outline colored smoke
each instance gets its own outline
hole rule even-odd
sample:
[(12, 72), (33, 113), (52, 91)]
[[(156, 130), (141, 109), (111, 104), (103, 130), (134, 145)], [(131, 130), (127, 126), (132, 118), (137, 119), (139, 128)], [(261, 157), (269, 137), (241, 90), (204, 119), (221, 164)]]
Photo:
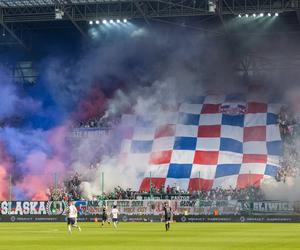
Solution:
[[(175, 110), (182, 97), (193, 95), (201, 95), (212, 89), (219, 93), (238, 92), (248, 87), (245, 83), (241, 84), (237, 79), (235, 66), (241, 55), (237, 44), (247, 43), (248, 38), (232, 44), (228, 41), (185, 30), (155, 30), (151, 28), (140, 29), (132, 25), (132, 30), (127, 34), (108, 34), (83, 48), (83, 54), (77, 58), (59, 56), (45, 59), (39, 82), (28, 92), (12, 83), (4, 72), (0, 73), (1, 92), (0, 99), (0, 199), (8, 199), (8, 187), (9, 177), (12, 176), (13, 195), (14, 199), (47, 199), (47, 188), (55, 183), (57, 177), (59, 182), (68, 177), (69, 172), (78, 171), (84, 180), (82, 188), (87, 198), (101, 192), (101, 174), (105, 172), (105, 191), (109, 191), (117, 186), (138, 188), (145, 171), (144, 163), (141, 163), (139, 168), (133, 167), (124, 168), (119, 153), (121, 140), (128, 131), (119, 126), (114, 126), (110, 133), (102, 132), (95, 136), (77, 138), (70, 140), (69, 136), (73, 126), (78, 126), (79, 122), (102, 116), (110, 118), (127, 113), (156, 117), (151, 122), (159, 124), (168, 110)], [(273, 72), (272, 77), (263, 79), (277, 82), (274, 86), (281, 86), (275, 79), (279, 74), (282, 80), (289, 73)], [(14, 126), (14, 119), (20, 120), (20, 124)], [(96, 165), (94, 169), (89, 169), (90, 164)]]
[(0, 130), (0, 186), (1, 190), (0, 199), (9, 199), (9, 187), (11, 184), (12, 190), (11, 196), (16, 200), (25, 199), (37, 200), (44, 199), (48, 199), (46, 195), (46, 191), (49, 185), (53, 185), (54, 180), (53, 176), (55, 173), (63, 175), (67, 169), (68, 163), (68, 150), (65, 139), (69, 129), (68, 123), (64, 122), (59, 126), (45, 129), (38, 124), (32, 124), (32, 121), (27, 122), (28, 117), (34, 117), (35, 113), (43, 113), (43, 100), (33, 98), (17, 85), (13, 84), (2, 71), (0, 75), (0, 80), (3, 90), (0, 95), (0, 121), (1, 125)]

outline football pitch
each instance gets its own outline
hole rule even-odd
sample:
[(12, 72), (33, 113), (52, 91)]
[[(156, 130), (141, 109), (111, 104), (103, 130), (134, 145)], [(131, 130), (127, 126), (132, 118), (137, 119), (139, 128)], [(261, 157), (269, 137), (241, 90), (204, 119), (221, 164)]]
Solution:
[(0, 249), (11, 250), (37, 249), (41, 250), (66, 249), (79, 250), (98, 249), (121, 250), (155, 250), (167, 249), (174, 250), (180, 249), (227, 250), (239, 249), (243, 250), (270, 249), (300, 249), (300, 224), (267, 223), (269, 224), (255, 223), (173, 223), (169, 232), (165, 232), (163, 223), (120, 223), (117, 230), (108, 225), (101, 228), (99, 223), (79, 223), (83, 231), (79, 232), (75, 229), (71, 235), (68, 236), (66, 223), (0, 223)]

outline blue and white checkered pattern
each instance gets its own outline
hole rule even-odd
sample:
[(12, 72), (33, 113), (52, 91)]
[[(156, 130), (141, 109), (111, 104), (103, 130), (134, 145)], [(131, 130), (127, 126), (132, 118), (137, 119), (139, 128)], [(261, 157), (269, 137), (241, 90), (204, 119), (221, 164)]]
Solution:
[(214, 187), (229, 188), (241, 188), (251, 185), (259, 186), (262, 179), (275, 176), (279, 166), (279, 158), (282, 153), (282, 146), (277, 119), (280, 105), (276, 104), (269, 104), (253, 100), (244, 94), (197, 96), (190, 97), (180, 104), (177, 111), (167, 112), (161, 112), (164, 121), (160, 123), (149, 121), (149, 117), (124, 116), (123, 126), (132, 126), (134, 131), (131, 138), (124, 139), (121, 154), (126, 157), (125, 165), (136, 166), (139, 170), (143, 169), (145, 173), (141, 186), (141, 190), (149, 189), (151, 172), (151, 181), (155, 186), (179, 184), (183, 189), (195, 190), (199, 189), (199, 175), (201, 189), (209, 189)]

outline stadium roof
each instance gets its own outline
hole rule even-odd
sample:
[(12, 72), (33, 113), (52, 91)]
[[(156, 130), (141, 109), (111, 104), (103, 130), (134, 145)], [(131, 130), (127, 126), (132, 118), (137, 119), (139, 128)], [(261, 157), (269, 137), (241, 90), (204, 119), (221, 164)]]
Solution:
[(90, 4), (106, 2), (103, 0), (63, 0), (59, 1), (55, 0), (0, 0), (0, 6), (3, 7), (27, 7), (46, 6), (51, 6), (59, 4)]
[[(63, 21), (63, 25), (71, 25), (77, 29), (83, 37), (88, 37), (86, 33), (88, 22), (92, 20), (125, 18), (130, 19), (139, 19), (143, 20), (148, 24), (152, 21), (158, 21), (168, 23), (173, 23), (169, 19), (207, 16), (208, 19), (213, 21), (219, 18), (224, 26), (224, 20), (223, 16), (227, 15), (236, 17), (240, 14), (267, 13), (294, 13), (298, 20), (296, 29), (298, 30), (300, 18), (300, 0), (284, 0), (280, 1), (276, 0), (222, 0), (218, 1), (218, 8), (213, 12), (209, 9), (208, 2), (213, 2), (216, 0), (145, 0), (141, 1), (135, 0), (0, 0), (0, 29), (2, 26), (2, 36), (0, 36), (0, 45), (4, 45), (17, 43), (23, 47), (28, 49), (24, 40), (24, 32), (30, 30), (32, 26), (41, 23), (41, 27), (44, 23), (59, 25), (59, 21)], [(206, 31), (208, 30), (203, 28), (201, 23), (200, 28), (196, 27), (197, 30)], [(175, 23), (175, 25), (181, 25), (182, 19)], [(209, 28), (209, 32), (216, 33)]]

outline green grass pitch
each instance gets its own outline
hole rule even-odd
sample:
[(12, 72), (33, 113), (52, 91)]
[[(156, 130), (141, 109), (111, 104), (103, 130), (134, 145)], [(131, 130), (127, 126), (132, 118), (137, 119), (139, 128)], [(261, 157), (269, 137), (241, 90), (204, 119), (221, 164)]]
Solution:
[(33, 249), (44, 250), (59, 250), (63, 249), (82, 250), (106, 249), (113, 250), (162, 250), (166, 249), (175, 250), (180, 249), (227, 250), (237, 250), (278, 249), (283, 250), (300, 249), (300, 225), (296, 224), (268, 223), (269, 224), (255, 223), (173, 223), (169, 232), (165, 232), (163, 223), (120, 223), (117, 230), (108, 225), (103, 228), (101, 228), (99, 223), (79, 223), (82, 229), (81, 233), (74, 229), (72, 235), (68, 235), (67, 230), (66, 223), (55, 223), (0, 223), (0, 249), (11, 250), (29, 250)]

